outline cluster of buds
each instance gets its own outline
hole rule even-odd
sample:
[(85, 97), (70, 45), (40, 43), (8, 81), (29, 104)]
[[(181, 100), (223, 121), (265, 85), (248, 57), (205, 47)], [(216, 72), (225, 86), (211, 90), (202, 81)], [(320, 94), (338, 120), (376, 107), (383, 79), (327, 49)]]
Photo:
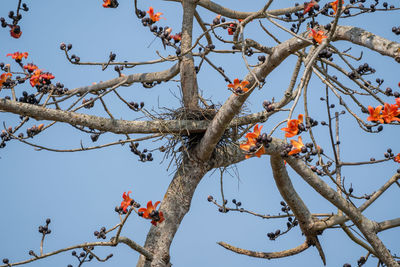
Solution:
[(94, 231), (94, 237), (95, 235), (98, 239), (103, 238), (101, 239), (106, 239), (106, 229), (105, 227), (101, 227), (100, 231)]
[(1, 27), (5, 28), (8, 27), (10, 28), (10, 35), (14, 38), (19, 39), (22, 34), (22, 32), (19, 25), (18, 24), (21, 19), (22, 19), (22, 15), (18, 12), (21, 10), (27, 12), (29, 9), (25, 2), (21, 4), (21, 1), (19, 1), (17, 10), (16, 15), (14, 11), (10, 11), (7, 17), (13, 20), (9, 23), (7, 23), (6, 19), (2, 17), (0, 19)]
[(60, 49), (67, 52), (68, 51), (72, 49), (72, 45), (70, 42), (67, 46), (65, 43), (61, 43), (60, 45)]
[(48, 227), (51, 221), (51, 219), (49, 218), (46, 219), (46, 224), (42, 226), (42, 225), (38, 227), (38, 232), (44, 235), (50, 234), (51, 232), (51, 231)]
[[(289, 216), (286, 224), (287, 228), (288, 229), (282, 232), (281, 231), (280, 229), (275, 230), (277, 231), (267, 233), (268, 238), (271, 240), (275, 240), (280, 236), (286, 233), (294, 227), (298, 225), (298, 221), (290, 216)], [(283, 212), (289, 215), (290, 210), (291, 210), (289, 206), (283, 201), (280, 202), (280, 203), (282, 207), (281, 210)]]
[(90, 137), (92, 141), (92, 142), (96, 142), (98, 139), (100, 135), (99, 133), (93, 133), (95, 134), (91, 134)]
[(392, 27), (392, 32), (396, 34), (396, 35), (400, 35), (400, 26), (398, 27)]
[(28, 137), (32, 137), (36, 135), (41, 132), (44, 126), (44, 124), (41, 124), (38, 126), (35, 125), (30, 128), (27, 129), (27, 133)]
[[(94, 250), (94, 246), (90, 246), (82, 248), (84, 250), (78, 254), (75, 250), (71, 252), (72, 257), (76, 257), (79, 262), (78, 266), (82, 266), (82, 264), (86, 262), (90, 262), (94, 258), (94, 254), (90, 251)], [(105, 261), (112, 257), (114, 255), (110, 254), (103, 260)], [(67, 267), (74, 267), (70, 264), (68, 264)]]
[(222, 15), (217, 15), (213, 20), (213, 25), (217, 25), (221, 23), (225, 23), (226, 19), (223, 17), (220, 16)]
[(82, 105), (84, 105), (84, 108), (89, 109), (94, 107), (94, 104), (95, 100), (94, 102), (92, 97), (88, 99), (83, 98), (85, 99), (82, 100)]
[(269, 100), (264, 100), (262, 104), (263, 108), (268, 112), (270, 112), (274, 110), (275, 108), (272, 102), (268, 101)]
[(333, 60), (332, 55), (333, 55), (331, 51), (327, 48), (324, 49), (323, 49), (319, 52), (318, 56), (321, 58), (325, 58), (331, 61)]
[(80, 61), (80, 57), (79, 57), (74, 54), (72, 54), (70, 58), (71, 58), (71, 62), (75, 63), (79, 63)]
[(279, 229), (274, 232), (271, 232), (267, 233), (267, 237), (268, 236), (270, 240), (275, 240), (280, 234), (281, 236), (281, 230)]
[(6, 130), (8, 131), (2, 130), (0, 136), (1, 140), (0, 144), (0, 148), (4, 148), (6, 146), (6, 142), (11, 140), (11, 137), (9, 133), (13, 132), (12, 131), (12, 129), (10, 126), (9, 129)]
[(58, 95), (62, 95), (66, 94), (69, 90), (69, 89), (64, 87), (64, 84), (63, 84), (59, 82), (57, 82), (55, 86), (55, 88), (52, 88), (53, 92), (53, 94)]
[(39, 104), (39, 102), (36, 98), (34, 94), (27, 95), (29, 94), (25, 91), (22, 92), (22, 97), (19, 98), (18, 101), (23, 103), (27, 103), (35, 105)]
[(135, 142), (137, 143), (131, 143), (129, 146), (132, 153), (139, 156), (139, 160), (143, 162), (149, 161), (153, 161), (155, 159), (152, 157), (152, 153), (148, 152), (148, 150), (147, 149), (143, 149), (143, 151), (138, 150), (139, 143)]
[(350, 79), (353, 79), (357, 77), (356, 73), (361, 76), (362, 75), (373, 73), (377, 72), (376, 71), (376, 70), (370, 67), (368, 63), (363, 63), (365, 64), (361, 64), (357, 69), (353, 70), (347, 74)]
[(137, 112), (138, 111), (140, 111), (144, 106), (144, 102), (140, 102), (140, 104), (136, 102), (132, 102), (134, 101), (130, 102), (129, 103), (129, 108)]
[[(68, 60), (72, 63), (76, 64), (80, 62), (80, 57), (74, 54), (72, 54), (69, 58), (67, 54), (67, 56)], [(60, 45), (60, 49), (66, 52), (66, 53), (72, 49), (72, 45), (70, 42), (68, 45), (63, 42)]]
[(239, 207), (243, 204), (241, 202), (236, 200), (237, 199), (232, 199), (232, 203), (236, 206), (235, 209), (234, 208), (230, 208), (226, 206), (228, 204), (228, 200), (225, 199), (223, 205), (224, 206), (219, 205), (216, 200), (214, 200), (213, 196), (209, 195), (207, 198), (207, 201), (213, 203), (219, 207), (218, 210), (218, 211), (222, 213), (226, 213), (230, 211), (230, 210), (237, 210), (243, 213), (244, 209)]

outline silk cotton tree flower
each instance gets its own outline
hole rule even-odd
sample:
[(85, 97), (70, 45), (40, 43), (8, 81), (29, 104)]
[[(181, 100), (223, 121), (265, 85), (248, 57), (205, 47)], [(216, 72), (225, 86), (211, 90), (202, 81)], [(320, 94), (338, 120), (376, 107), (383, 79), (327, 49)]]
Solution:
[(105, 8), (114, 8), (118, 7), (119, 4), (117, 0), (103, 0), (103, 2), (104, 2), (102, 6)]
[(317, 3), (315, 0), (313, 0), (304, 5), (303, 15), (309, 12)]
[(150, 18), (153, 22), (157, 22), (158, 21), (162, 18), (165, 19), (165, 18), (159, 16), (163, 15), (164, 14), (160, 12), (154, 13), (154, 11), (153, 7), (150, 7), (148, 11), (146, 12), (148, 13)]
[(391, 104), (385, 103), (384, 109), (383, 109), (382, 113), (382, 117), (386, 123), (390, 123), (394, 121), (396, 121), (400, 122), (400, 118), (396, 117), (400, 115), (400, 111), (397, 106), (396, 104)]
[(323, 39), (328, 38), (326, 37), (328, 36), (324, 35), (324, 31), (321, 30), (317, 31), (313, 30), (315, 29), (310, 29), (311, 32), (309, 33), (309, 37), (311, 37), (319, 44), (321, 44), (323, 40)]
[(28, 56), (28, 52), (22, 52), (24, 53), (18, 52), (14, 52), (16, 53), (10, 53), (5, 56), (11, 56), (13, 60), (14, 59), (17, 62), (22, 62), (20, 61), (24, 58), (26, 59)]
[[(261, 155), (265, 154), (265, 149), (264, 145), (261, 144), (261, 146), (257, 144), (257, 139), (259, 138), (261, 130), (263, 126), (259, 127), (258, 128), (258, 124), (256, 124), (254, 128), (253, 132), (247, 133), (245, 137), (247, 138), (247, 139), (246, 143), (240, 144), (240, 149), (244, 150), (244, 151), (252, 153), (255, 152), (254, 155), (258, 157), (261, 157)], [(247, 159), (253, 156), (252, 154), (246, 154), (245, 157)]]
[(228, 84), (228, 88), (230, 88), (236, 93), (246, 93), (249, 89), (246, 87), (249, 83), (249, 81), (241, 81), (237, 78), (235, 78), (233, 84)]
[(129, 196), (130, 193), (131, 195), (132, 191), (128, 191), (128, 193), (124, 192), (122, 196), (123, 197), (123, 201), (122, 201), (120, 206), (125, 213), (127, 212), (127, 208), (130, 206), (133, 199), (132, 200)]
[(6, 82), (8, 78), (12, 76), (12, 74), (10, 73), (4, 73), (0, 75), (0, 89), (2, 88), (3, 84), (4, 83)]
[[(331, 6), (334, 11), (334, 14), (338, 13), (337, 12), (338, 4), (338, 0), (335, 1), (330, 3)], [(342, 4), (345, 2), (342, 0)]]
[(396, 155), (393, 160), (398, 163), (400, 163), (400, 153)]
[(305, 147), (305, 145), (303, 144), (301, 136), (299, 136), (298, 139), (298, 141), (294, 140), (290, 140), (292, 145), (293, 145), (294, 148), (288, 153), (288, 155), (292, 155), (297, 154), (301, 152), (303, 147)]
[(40, 84), (40, 76), (42, 72), (40, 69), (36, 69), (33, 73), (31, 77), (30, 78), (30, 85), (33, 87)]
[(282, 128), (281, 130), (285, 131), (285, 137), (291, 138), (292, 137), (298, 134), (299, 130), (299, 126), (302, 122), (303, 124), (303, 114), (299, 114), (298, 117), (298, 119), (292, 119), (288, 121), (288, 123), (287, 127)]
[(8, 26), (12, 29), (10, 29), (10, 34), (13, 38), (17, 39), (21, 37), (22, 33), (21, 29), (20, 31), (20, 26), (18, 25), (10, 25)]
[(153, 207), (152, 201), (149, 201), (147, 204), (147, 208), (140, 208), (138, 211), (138, 215), (146, 219), (150, 219), (152, 220), (151, 223), (155, 226), (157, 226), (157, 223), (162, 223), (165, 219), (162, 211), (155, 210), (160, 203), (160, 201), (157, 201)]
[(380, 105), (375, 108), (371, 107), (373, 106), (368, 106), (368, 110), (370, 115), (367, 119), (367, 121), (377, 122), (382, 123), (384, 123), (384, 121), (381, 114), (381, 109), (382, 111), (383, 106)]
[(31, 73), (37, 69), (38, 69), (38, 67), (32, 63), (28, 63), (27, 65), (24, 65), (24, 69), (25, 69), (30, 73)]

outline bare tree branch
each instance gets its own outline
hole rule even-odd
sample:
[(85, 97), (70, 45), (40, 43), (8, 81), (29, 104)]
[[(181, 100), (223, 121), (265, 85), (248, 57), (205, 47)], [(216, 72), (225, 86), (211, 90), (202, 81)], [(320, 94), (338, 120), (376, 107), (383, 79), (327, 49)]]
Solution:
[(273, 259), (286, 257), (295, 255), (300, 253), (304, 251), (308, 248), (310, 247), (310, 246), (307, 241), (302, 244), (294, 248), (278, 252), (259, 252), (247, 250), (235, 247), (231, 245), (224, 242), (220, 242), (216, 243), (223, 247), (236, 253), (245, 255), (258, 258)]
[(144, 73), (131, 74), (126, 76), (123, 76), (116, 78), (103, 82), (97, 83), (93, 85), (81, 87), (73, 89), (68, 92), (69, 95), (76, 94), (82, 94), (88, 92), (95, 92), (109, 88), (114, 86), (122, 82), (123, 82), (123, 85), (129, 85), (135, 83), (145, 83), (167, 81), (171, 79), (176, 76), (179, 72), (179, 64), (174, 64), (170, 69), (158, 72)]

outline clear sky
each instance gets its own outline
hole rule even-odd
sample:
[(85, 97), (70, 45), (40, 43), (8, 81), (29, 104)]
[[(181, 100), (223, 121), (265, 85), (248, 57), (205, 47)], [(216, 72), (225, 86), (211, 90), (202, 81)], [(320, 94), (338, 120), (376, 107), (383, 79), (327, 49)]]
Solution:
[[(38, 253), (41, 236), (36, 229), (50, 217), (52, 233), (45, 239), (45, 252), (84, 242), (96, 241), (93, 232), (104, 226), (109, 229), (120, 221), (113, 208), (121, 203), (123, 191), (133, 190), (132, 197), (143, 205), (149, 201), (161, 200), (174, 172), (175, 164), (168, 168), (171, 158), (163, 159), (164, 154), (154, 151), (154, 161), (142, 163), (130, 151), (128, 146), (114, 146), (100, 150), (72, 153), (58, 153), (38, 150), (13, 140), (0, 150), (0, 209), (2, 213), (0, 223), (0, 259), (7, 258), (12, 262), (28, 259), (30, 249)], [(21, 27), (23, 33), (20, 39), (11, 38), (7, 29), (0, 28), (0, 62), (15, 64), (6, 54), (18, 51), (30, 53), (27, 62), (33, 62), (41, 68), (54, 74), (56, 79), (70, 89), (117, 77), (112, 67), (102, 72), (100, 67), (70, 65), (59, 47), (61, 42), (74, 44), (72, 51), (84, 61), (105, 61), (111, 51), (117, 54), (117, 60), (140, 61), (157, 59), (156, 49), (164, 56), (176, 53), (168, 47), (165, 51), (162, 46), (134, 15), (133, 1), (121, 0), (118, 9), (104, 9), (100, 0), (84, 1), (75, 0), (65, 1), (36, 0), (26, 2), (31, 10), (22, 13)], [(305, 239), (297, 228), (273, 242), (265, 234), (278, 229), (286, 230), (286, 220), (265, 220), (239, 213), (222, 214), (205, 199), (211, 194), (220, 201), (220, 172), (216, 170), (205, 176), (195, 193), (190, 212), (183, 220), (171, 248), (171, 262), (176, 266), (322, 266), (316, 248), (311, 248), (299, 255), (279, 260), (256, 259), (232, 253), (218, 246), (216, 242), (223, 241), (242, 248), (265, 252), (289, 249), (302, 243)], [(244, 161), (224, 174), (224, 189), (226, 198), (241, 201), (244, 208), (263, 214), (276, 214), (280, 212), (280, 196), (273, 180), (268, 156)], [(367, 134), (358, 128), (353, 117), (341, 116), (342, 156), (345, 161), (362, 161), (373, 157), (380, 159), (390, 146), (397, 155), (400, 151), (396, 126), (386, 126), (381, 134)], [(138, 84), (120, 88), (119, 92), (131, 101), (144, 101), (146, 109), (154, 114), (179, 107), (179, 83), (171, 81), (147, 90)], [(399, 166), (392, 161), (383, 164), (343, 169), (347, 187), (352, 184), (357, 195), (373, 192), (393, 175)], [(347, 262), (355, 266), (358, 258), (366, 254), (362, 249), (351, 242), (344, 233), (336, 229), (327, 230), (319, 237), (327, 257), (327, 266), (341, 266)], [(247, 103), (250, 112), (262, 111), (261, 100), (279, 98), (288, 85), (296, 57), (291, 57), (269, 76), (263, 89), (252, 94)], [(65, 124), (58, 124), (31, 140), (36, 144), (62, 149), (93, 145), (89, 136)], [(355, 25), (395, 41), (400, 39), (391, 32), (392, 26), (398, 26), (398, 11), (389, 13), (379, 12), (341, 21), (341, 25)], [(399, 90), (399, 67), (394, 60), (364, 49), (364, 56), (361, 62), (354, 62), (355, 66), (367, 62), (378, 71), (368, 79), (384, 78), (383, 86)], [(206, 64), (198, 76), (202, 96), (221, 105), (230, 94), (223, 79)], [(396, 218), (400, 215), (397, 205), (399, 188), (393, 187), (366, 211), (366, 215), (377, 221)], [(139, 8), (146, 10), (152, 5), (156, 11), (163, 12), (166, 20), (160, 20), (159, 25), (172, 27), (173, 33), (179, 32), (182, 10), (177, 2), (155, 1), (139, 1)], [(313, 213), (336, 212), (335, 208), (322, 198), (289, 169), (294, 186)], [(135, 266), (139, 255), (122, 244), (115, 248), (96, 248), (94, 252), (103, 258), (111, 252), (115, 256), (106, 263), (91, 262), (86, 264), (94, 266)], [(242, 79), (248, 73), (239, 55), (209, 56), (217, 66), (222, 66), (229, 77)], [(324, 103), (318, 100), (325, 93), (325, 87), (313, 79), (309, 87), (311, 116), (320, 121), (326, 119)], [(125, 235), (142, 245), (151, 223), (132, 215), (123, 231)], [(77, 266), (77, 260), (67, 252), (44, 260), (33, 262), (29, 266)], [(106, 99), (116, 118), (133, 119), (143, 118), (143, 114), (128, 110), (113, 96)], [(263, 1), (221, 0), (217, 2), (239, 11), (255, 11), (262, 7)], [(255, 21), (244, 34), (269, 46), (275, 45), (273, 40), (263, 33)], [(391, 251), (398, 254), (398, 230), (392, 229), (379, 235)], [(127, 74), (167, 69), (172, 64), (164, 63), (158, 65), (139, 67), (122, 71)], [(330, 153), (327, 128), (320, 126), (315, 129), (319, 144)], [(6, 17), (10, 10), (15, 10), (18, 0), (2, 0), (0, 17)], [(18, 115), (0, 113), (0, 121), (14, 127), (19, 121)], [(104, 134), (95, 144), (105, 143), (125, 138), (112, 134)], [(263, 21), (266, 26), (282, 40), (289, 38), (288, 34)], [(288, 114), (283, 114), (263, 124), (267, 132)], [(143, 142), (139, 146), (154, 149), (166, 144), (166, 139), (156, 142)], [(200, 7), (199, 12), (204, 21), (211, 22), (216, 15)], [(271, 9), (292, 6), (294, 1), (280, 0), (273, 3)], [(84, 112), (108, 116), (97, 102), (95, 108)], [(30, 93), (34, 91), (27, 83), (16, 88), (19, 97), (25, 89)], [(352, 47), (350, 43), (338, 42), (337, 47), (343, 50)], [(378, 105), (370, 98), (362, 98), (365, 105)], [(349, 53), (358, 56), (361, 50), (354, 47)], [(252, 65), (258, 61), (256, 55), (248, 59)], [(44, 123), (30, 119), (28, 126)], [(0, 98), (10, 94), (7, 90), (1, 90)], [(303, 111), (301, 105), (295, 112), (295, 116)], [(376, 259), (366, 264), (376, 267)], [(277, 131), (274, 136), (283, 137), (282, 131)], [(334, 99), (338, 111), (341, 111), (338, 101)], [(320, 22), (326, 24), (330, 19), (324, 18)], [(220, 31), (221, 36), (227, 37), (226, 31)], [(199, 33), (199, 26), (195, 24), (195, 33)], [(217, 48), (227, 47), (216, 42)], [(387, 1), (397, 5), (399, 1)], [(387, 100), (394, 103), (394, 97)], [(367, 116), (356, 110), (360, 116)]]

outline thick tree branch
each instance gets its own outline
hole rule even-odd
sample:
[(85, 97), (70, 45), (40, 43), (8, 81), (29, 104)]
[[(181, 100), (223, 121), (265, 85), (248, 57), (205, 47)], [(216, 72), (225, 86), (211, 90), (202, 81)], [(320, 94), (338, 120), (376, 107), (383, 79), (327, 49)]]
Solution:
[(183, 13), (182, 30), (181, 50), (184, 55), (180, 61), (180, 67), (181, 87), (183, 98), (183, 104), (186, 109), (196, 109), (198, 106), (198, 88), (192, 53), (187, 51), (192, 47), (192, 37), (193, 23), (196, 6), (197, 1), (193, 0), (182, 0)]
[(400, 218), (395, 218), (397, 219), (388, 220), (378, 223), (378, 228), (377, 230), (378, 232), (386, 230), (397, 227), (400, 227)]
[(334, 40), (343, 40), (368, 48), (381, 54), (389, 57), (396, 58), (400, 56), (399, 51), (400, 53), (400, 43), (394, 42), (367, 31), (361, 28), (356, 27), (352, 26), (337, 26), (337, 28), (334, 36)]
[(68, 93), (69, 95), (74, 94), (82, 94), (88, 92), (94, 92), (106, 89), (114, 86), (122, 82), (125, 82), (121, 85), (129, 85), (135, 83), (141, 83), (145, 82), (147, 83), (159, 81), (160, 82), (169, 80), (176, 76), (179, 72), (179, 64), (175, 64), (169, 69), (163, 71), (147, 73), (140, 73), (123, 76), (116, 78), (103, 82), (97, 83), (93, 85), (81, 87), (71, 90)]
[(273, 171), (273, 176), (276, 184), (281, 195), (285, 201), (289, 206), (298, 220), (300, 228), (306, 237), (309, 244), (315, 245), (325, 266), (326, 264), (326, 258), (319, 241), (316, 235), (316, 232), (312, 231), (313, 220), (310, 212), (305, 204), (295, 190), (288, 174), (283, 160), (280, 156), (276, 154), (272, 154), (270, 159), (271, 167)]
[(278, 252), (259, 252), (238, 248), (224, 242), (218, 242), (219, 245), (223, 247), (236, 253), (245, 255), (258, 258), (271, 259), (281, 258), (295, 255), (300, 253), (306, 250), (310, 246), (307, 241), (302, 244), (294, 248)]
[[(35, 118), (37, 120), (48, 120), (67, 123), (76, 126), (83, 126), (101, 131), (105, 131), (120, 134), (143, 133), (163, 133), (167, 134), (171, 133), (178, 134), (182, 134), (204, 132), (207, 128), (210, 122), (205, 120), (200, 121), (196, 120), (168, 120), (138, 121), (114, 120), (97, 116), (42, 107), (35, 105), (4, 99), (0, 98), (0, 111), (8, 112), (24, 116)], [(229, 127), (235, 127), (252, 123), (265, 122), (270, 115), (266, 112), (260, 112), (233, 119)]]

